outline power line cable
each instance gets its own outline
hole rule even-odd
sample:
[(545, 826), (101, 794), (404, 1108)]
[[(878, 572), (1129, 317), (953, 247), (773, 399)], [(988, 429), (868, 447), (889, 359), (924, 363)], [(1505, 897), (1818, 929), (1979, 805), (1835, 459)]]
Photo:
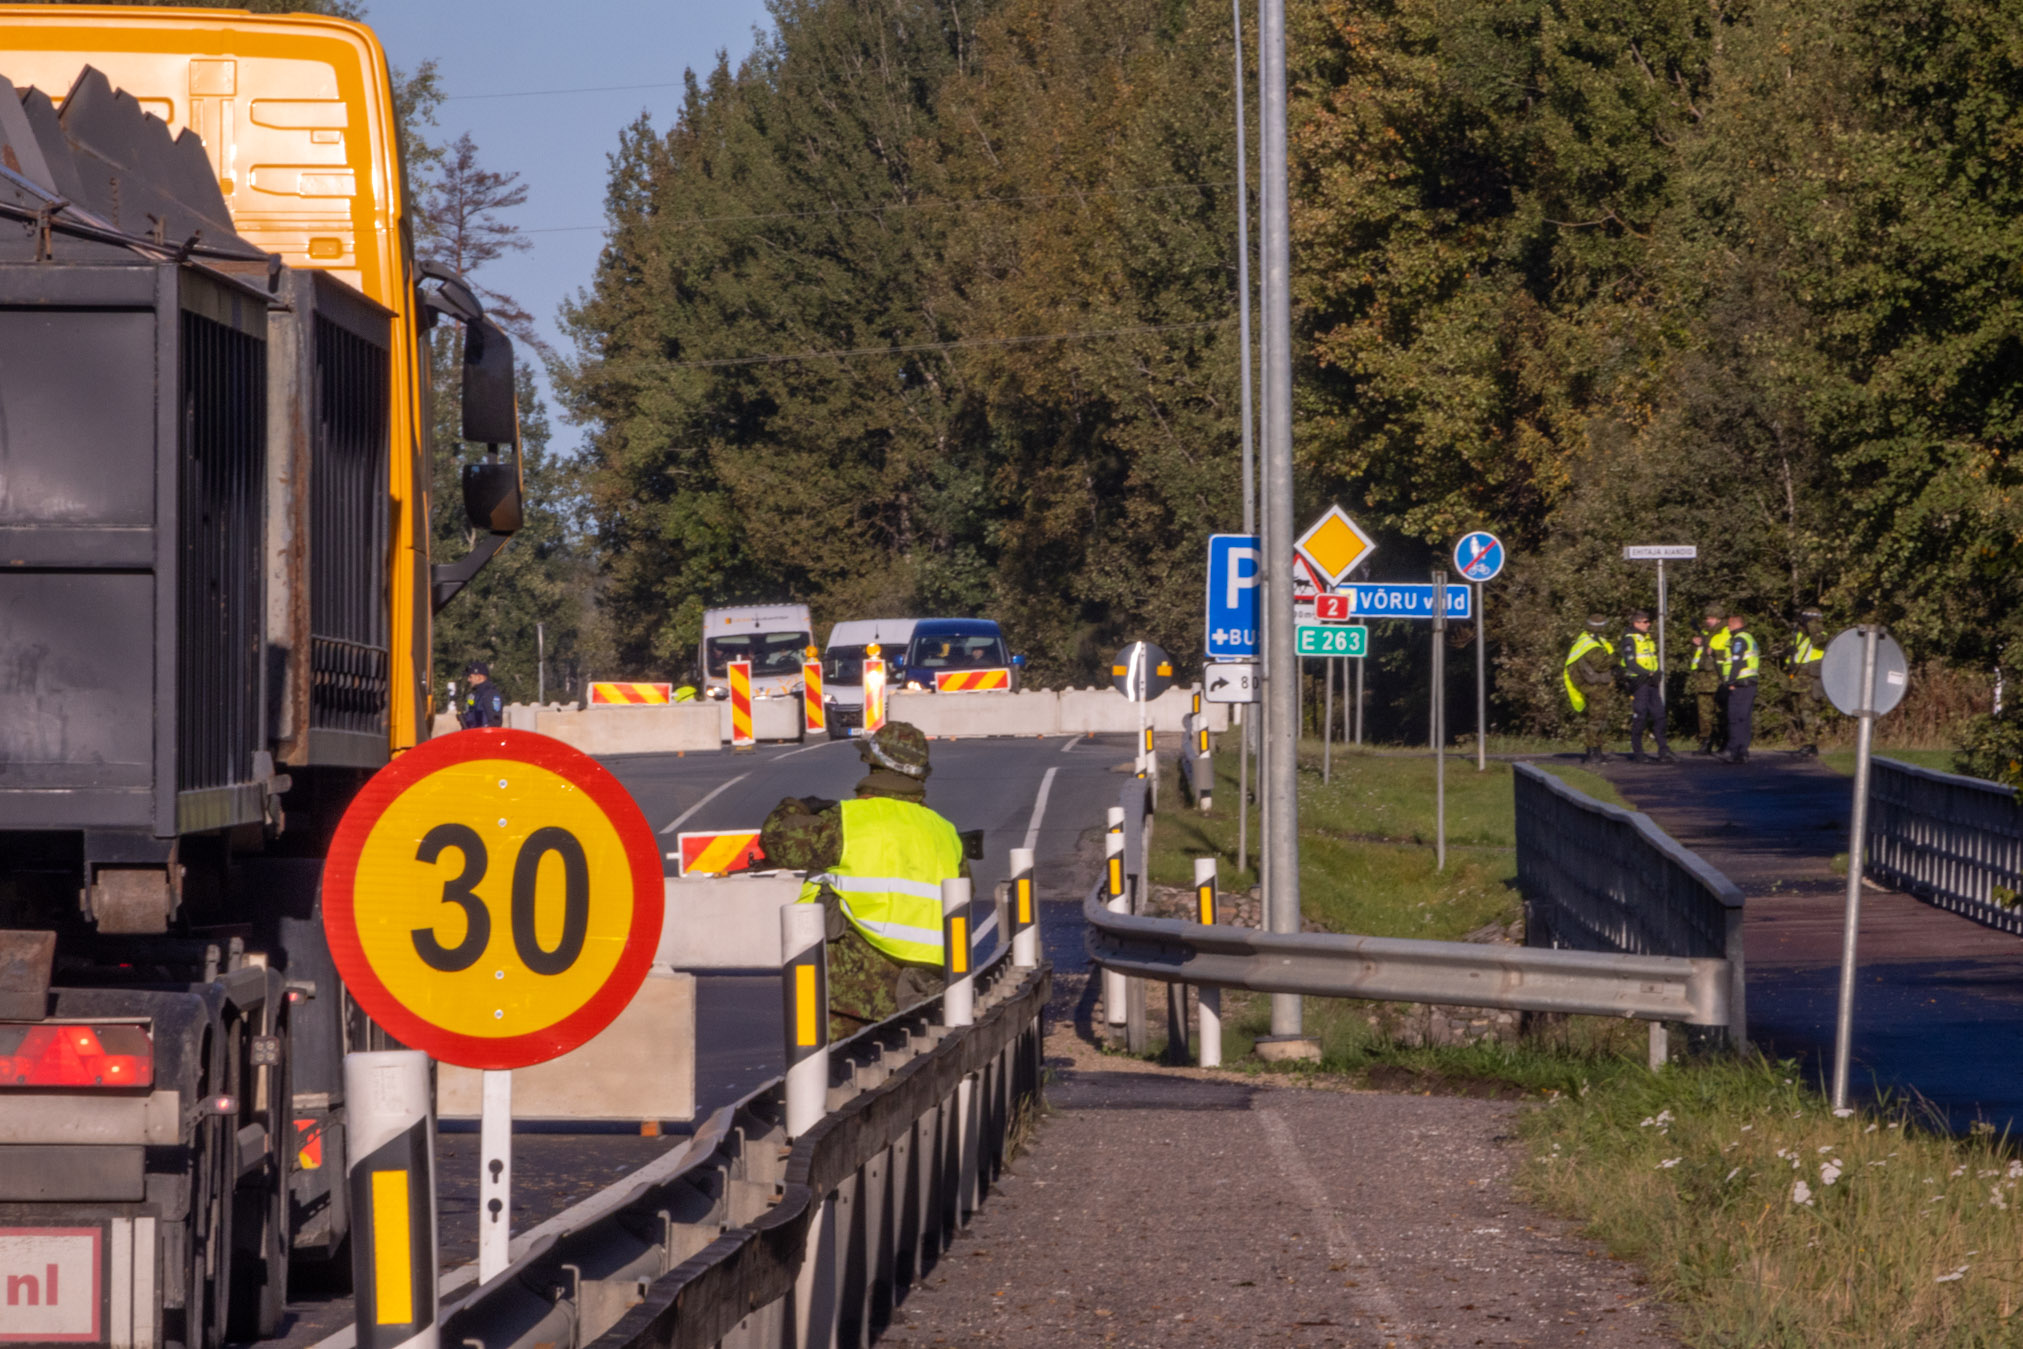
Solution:
[(708, 369), (848, 358), (860, 356), (907, 354), (979, 347), (1028, 345), (1059, 341), (1074, 341), (1223, 327), (1235, 322), (1233, 318), (1188, 323), (1148, 325), (1112, 329), (994, 338), (959, 339), (941, 342), (792, 353), (779, 353), (742, 357), (668, 363), (675, 369)]
[[(1220, 181), (1200, 181), (1135, 188), (1105, 189), (1027, 195), (941, 199), (916, 202), (894, 202), (870, 206), (828, 208), (813, 210), (672, 219), (673, 223), (694, 224), (733, 223), (864, 214), (880, 214), (888, 211), (942, 209), (985, 204), (1025, 204), (1074, 198), (1144, 195), (1232, 186)], [(537, 234), (609, 230), (612, 226), (605, 224), (523, 229), (520, 234)]]

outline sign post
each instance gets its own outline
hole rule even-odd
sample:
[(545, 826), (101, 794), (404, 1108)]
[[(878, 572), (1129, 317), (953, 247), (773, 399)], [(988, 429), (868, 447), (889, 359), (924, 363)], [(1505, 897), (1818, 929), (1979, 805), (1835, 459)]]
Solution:
[[(1432, 653), (1431, 724), (1436, 775), (1436, 870), (1444, 871), (1445, 859), (1444, 779), (1446, 726), (1445, 717), (1444, 657), (1447, 622), (1444, 606), (1435, 610), (1432, 621)], [(1436, 594), (1445, 590), (1446, 573), (1437, 569), (1433, 573), (1433, 586)]]
[(1876, 625), (1865, 625), (1840, 632), (1831, 642), (1821, 663), (1821, 679), (1828, 697), (1839, 710), (1858, 719), (1853, 807), (1851, 815), (1842, 956), (1837, 1007), (1832, 1093), (1834, 1110), (1844, 1109), (1847, 1104), (1861, 887), (1863, 874), (1874, 720), (1895, 708), (1906, 692), (1908, 667), (1902, 647)]
[(510, 1070), (547, 1061), (580, 1046), (608, 1026), (637, 994), (657, 950), (664, 909), (662, 866), (654, 834), (627, 791), (596, 760), (551, 738), (517, 730), (490, 728), (421, 743), (378, 772), (355, 798), (333, 835), (323, 878), (324, 927), (333, 962), (358, 1006), (398, 1041), (440, 1061), (484, 1072), (479, 1223), (480, 1280), (492, 1278), (509, 1263), (511, 1169)]
[(1484, 611), (1484, 584), (1498, 575), (1505, 564), (1506, 554), (1503, 544), (1493, 533), (1477, 531), (1464, 536), (1455, 547), (1454, 560), (1457, 573), (1473, 585), (1477, 684), (1476, 727), (1478, 772), (1486, 772), (1486, 615)]
[(1666, 627), (1668, 603), (1665, 561), (1689, 561), (1697, 559), (1697, 547), (1693, 545), (1641, 545), (1624, 547), (1622, 556), (1627, 561), (1654, 561), (1656, 565), (1657, 609), (1657, 642), (1660, 677), (1658, 683), (1661, 708), (1667, 706), (1666, 677), (1668, 670), (1666, 655)]
[(1157, 798), (1157, 760), (1154, 752), (1149, 719), (1149, 702), (1164, 693), (1174, 682), (1174, 671), (1170, 658), (1158, 644), (1142, 641), (1132, 643), (1118, 652), (1112, 662), (1113, 686), (1138, 706), (1139, 719), (1137, 776), (1150, 778), (1154, 804)]

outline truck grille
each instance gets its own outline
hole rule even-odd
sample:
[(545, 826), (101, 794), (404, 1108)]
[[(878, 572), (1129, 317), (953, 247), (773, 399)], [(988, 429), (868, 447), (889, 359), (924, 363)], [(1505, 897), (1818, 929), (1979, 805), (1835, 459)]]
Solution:
[(314, 324), (317, 398), (311, 482), (311, 600), (312, 658), (311, 726), (320, 729), (384, 734), (389, 700), (388, 642), (385, 579), (388, 543), (388, 361), (387, 351), (319, 313)]

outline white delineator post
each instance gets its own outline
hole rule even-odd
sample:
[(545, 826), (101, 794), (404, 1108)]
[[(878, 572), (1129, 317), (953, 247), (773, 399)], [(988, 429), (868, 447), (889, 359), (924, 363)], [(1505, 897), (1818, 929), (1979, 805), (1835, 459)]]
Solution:
[(440, 1342), (436, 1270), (437, 1234), (434, 1171), (435, 1125), (428, 1056), (418, 1050), (347, 1053), (344, 1068), (347, 1114), (347, 1179), (351, 1206), (356, 1342), (358, 1349), (438, 1349)]
[[(790, 1142), (799, 1138), (826, 1116), (830, 1072), (829, 1015), (826, 961), (826, 914), (821, 904), (791, 902), (780, 907), (785, 1059), (785, 1130)], [(814, 1216), (806, 1255), (797, 1274), (792, 1299), (793, 1314), (792, 1343), (799, 1349), (825, 1349), (833, 1342), (840, 1309), (836, 1282), (837, 1238), (835, 1201), (825, 1198)]]
[[(1112, 913), (1129, 914), (1129, 905), (1124, 870), (1124, 809), (1119, 806), (1108, 808), (1105, 837), (1105, 864), (1104, 883), (1107, 909)], [(1112, 1027), (1124, 1025), (1127, 1019), (1127, 981), (1124, 975), (1105, 968), (1103, 975), (1103, 995), (1106, 1023)]]
[(1024, 848), (1010, 849), (1010, 888), (1011, 958), (1015, 968), (1026, 969), (1036, 968), (1039, 956), (1039, 932), (1033, 874), (1035, 859), (1033, 850)]
[(512, 1074), (510, 1070), (485, 1070), (481, 1075), (482, 1092), (480, 1130), (479, 1280), (482, 1285), (503, 1272), (510, 1263), (512, 1152)]
[(829, 1077), (829, 1015), (826, 958), (826, 915), (822, 905), (795, 902), (781, 905), (780, 916), (784, 1009), (785, 1051), (786, 1131), (789, 1138), (798, 1138), (825, 1115)]
[(944, 969), (943, 1024), (952, 1028), (973, 1025), (974, 1005), (974, 976), (972, 966), (970, 919), (972, 884), (968, 879), (957, 878), (941, 881), (943, 920)]
[[(1198, 1065), (1205, 1067), (1219, 1067), (1222, 1062), (1222, 1043), (1219, 987), (1203, 985), (1197, 988)], [(1215, 925), (1217, 904), (1217, 861), (1212, 857), (1194, 859), (1194, 878), (1197, 900), (1197, 921), (1204, 926)]]

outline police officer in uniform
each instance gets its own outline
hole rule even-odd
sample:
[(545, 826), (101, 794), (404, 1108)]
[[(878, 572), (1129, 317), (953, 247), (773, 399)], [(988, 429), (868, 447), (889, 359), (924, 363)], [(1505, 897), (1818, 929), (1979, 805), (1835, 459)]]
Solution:
[(1714, 755), (1718, 725), (1719, 699), (1723, 689), (1722, 665), (1728, 642), (1728, 631), (1724, 623), (1726, 616), (1721, 606), (1709, 606), (1704, 612), (1702, 633), (1694, 635), (1685, 688), (1696, 697), (1698, 744), (1696, 754)]
[(1728, 731), (1726, 761), (1733, 763), (1747, 762), (1752, 730), (1754, 704), (1759, 686), (1761, 655), (1757, 640), (1746, 630), (1744, 616), (1732, 614), (1727, 618), (1728, 642), (1722, 657), (1722, 675), (1727, 694)]
[(1791, 724), (1800, 744), (1800, 754), (1817, 756), (1819, 732), (1826, 708), (1822, 671), (1825, 644), (1821, 630), (1822, 614), (1818, 608), (1806, 608), (1799, 615), (1799, 630), (1794, 636), (1787, 664), (1787, 675), (1791, 699)]
[(490, 680), (488, 667), (484, 662), (474, 661), (466, 666), (467, 687), (459, 717), (463, 730), (503, 726), (504, 701), (503, 694), (498, 685)]
[(1607, 617), (1597, 614), (1590, 617), (1585, 629), (1572, 645), (1564, 661), (1563, 681), (1574, 711), (1583, 715), (1585, 763), (1606, 762), (1604, 743), (1617, 718), (1616, 694), (1617, 674), (1615, 648), (1604, 637), (1609, 625)]
[(941, 881), (970, 875), (963, 842), (951, 823), (925, 805), (925, 783), (930, 771), (928, 743), (923, 733), (909, 723), (893, 722), (859, 741), (860, 756), (870, 769), (847, 801), (784, 798), (762, 825), (760, 844), (769, 865), (808, 872), (799, 901), (822, 904), (827, 912), (831, 1010), (853, 1022), (877, 1021), (939, 992), (943, 964)]
[(1631, 700), (1630, 731), (1632, 762), (1644, 762), (1643, 741), (1646, 725), (1651, 729), (1655, 742), (1658, 762), (1675, 763), (1675, 758), (1668, 747), (1665, 724), (1665, 708), (1662, 698), (1663, 672), (1660, 667), (1656, 640), (1651, 635), (1652, 619), (1647, 611), (1637, 610), (1630, 615), (1630, 629), (1621, 639), (1621, 672)]

